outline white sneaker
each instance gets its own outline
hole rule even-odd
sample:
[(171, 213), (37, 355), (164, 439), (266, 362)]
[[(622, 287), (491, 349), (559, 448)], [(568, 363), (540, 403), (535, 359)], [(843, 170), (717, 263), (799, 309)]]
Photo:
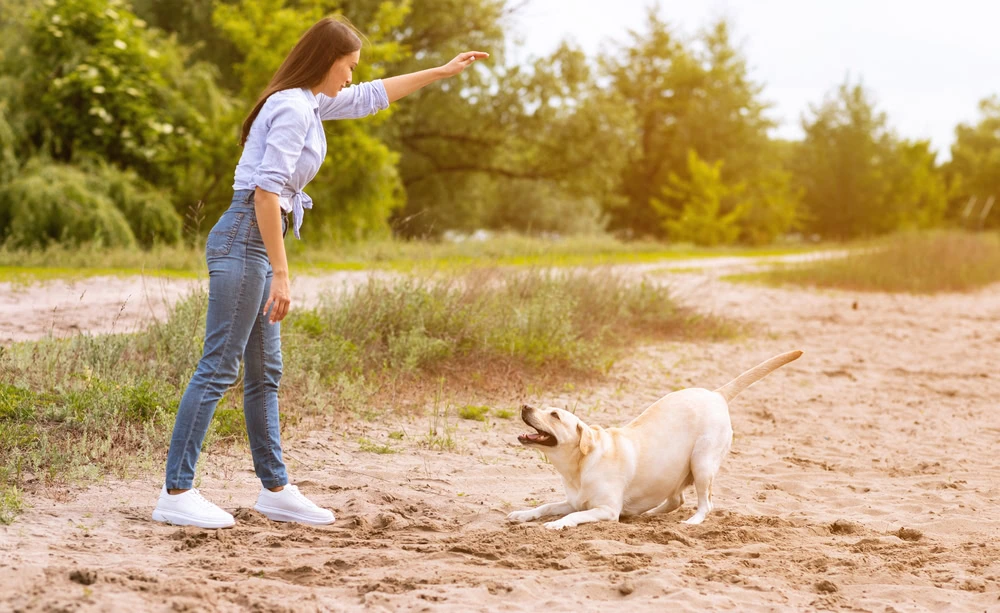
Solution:
[(321, 508), (306, 498), (295, 485), (286, 485), (280, 492), (272, 492), (266, 488), (262, 488), (254, 509), (274, 521), (295, 522), (312, 525), (326, 525), (335, 522), (335, 516), (331, 511)]
[(197, 489), (190, 489), (183, 493), (175, 495), (169, 495), (165, 486), (161, 492), (156, 509), (152, 513), (152, 520), (180, 526), (193, 526), (210, 529), (233, 527), (235, 523), (234, 517), (203, 497)]

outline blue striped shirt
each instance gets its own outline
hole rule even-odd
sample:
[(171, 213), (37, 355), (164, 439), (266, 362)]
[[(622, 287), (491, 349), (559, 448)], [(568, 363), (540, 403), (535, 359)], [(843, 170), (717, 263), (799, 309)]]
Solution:
[(371, 115), (389, 106), (389, 100), (381, 79), (342, 89), (337, 96), (315, 95), (307, 88), (283, 90), (270, 95), (255, 119), (246, 140), (241, 158), (235, 172), (234, 191), (258, 188), (279, 195), (282, 211), (292, 212), (294, 234), (298, 239), (305, 209), (312, 209), (312, 199), (302, 190), (315, 176), (327, 152), (326, 139), (322, 124), (323, 120), (359, 118)]

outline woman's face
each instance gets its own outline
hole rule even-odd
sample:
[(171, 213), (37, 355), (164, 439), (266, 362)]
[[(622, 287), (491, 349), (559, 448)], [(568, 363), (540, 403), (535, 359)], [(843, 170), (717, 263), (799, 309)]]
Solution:
[(321, 85), (320, 92), (330, 97), (334, 97), (345, 87), (351, 83), (353, 70), (357, 65), (360, 59), (360, 49), (350, 54), (341, 57), (334, 62)]

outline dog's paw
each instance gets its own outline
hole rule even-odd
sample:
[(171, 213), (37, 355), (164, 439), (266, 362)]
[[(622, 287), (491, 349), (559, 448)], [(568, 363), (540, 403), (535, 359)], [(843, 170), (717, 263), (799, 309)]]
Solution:
[(510, 513), (507, 517), (507, 521), (514, 523), (521, 523), (531, 521), (535, 518), (534, 514), (532, 510), (526, 510), (524, 511), (517, 511)]
[(553, 521), (545, 523), (544, 526), (545, 528), (558, 531), (569, 526), (561, 520), (556, 520), (558, 521)]

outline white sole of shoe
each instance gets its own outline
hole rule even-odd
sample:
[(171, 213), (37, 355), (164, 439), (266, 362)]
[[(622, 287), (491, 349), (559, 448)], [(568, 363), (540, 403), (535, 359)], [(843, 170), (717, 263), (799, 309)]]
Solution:
[(257, 504), (254, 509), (273, 521), (302, 523), (302, 524), (318, 526), (331, 524), (335, 522), (336, 518), (326, 521), (319, 521), (315, 519), (289, 512), (285, 510), (268, 507)]
[(158, 509), (153, 511), (152, 518), (155, 521), (178, 526), (192, 526), (207, 529), (219, 529), (232, 527), (236, 524), (234, 520), (222, 520), (214, 522), (201, 520), (197, 518), (173, 511), (165, 512)]

